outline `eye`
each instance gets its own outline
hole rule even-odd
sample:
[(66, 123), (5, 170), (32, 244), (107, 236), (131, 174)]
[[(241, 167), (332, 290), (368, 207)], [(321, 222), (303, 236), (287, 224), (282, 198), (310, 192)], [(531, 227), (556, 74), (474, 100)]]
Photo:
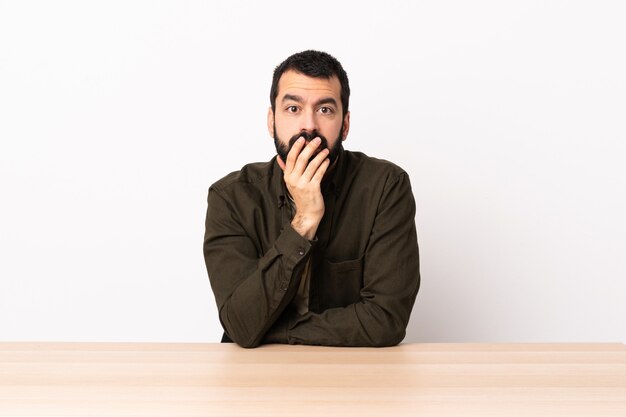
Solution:
[(333, 113), (333, 109), (329, 107), (321, 107), (320, 110), (321, 113), (324, 114), (331, 114)]
[(297, 106), (293, 105), (292, 106), (288, 106), (286, 110), (288, 111), (286, 112), (292, 113), (296, 113), (298, 110)]

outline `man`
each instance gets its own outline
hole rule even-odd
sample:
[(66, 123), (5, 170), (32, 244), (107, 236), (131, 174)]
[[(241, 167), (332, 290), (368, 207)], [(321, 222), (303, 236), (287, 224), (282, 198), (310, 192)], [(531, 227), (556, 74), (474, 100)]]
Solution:
[(348, 346), (392, 346), (402, 341), (420, 283), (417, 239), (414, 219), (415, 206), (408, 175), (392, 163), (342, 149), (350, 127), (348, 78), (340, 63), (330, 55), (316, 51), (305, 51), (289, 57), (275, 69), (270, 94), (271, 105), (267, 119), (269, 134), (273, 137), (278, 155), (269, 162), (250, 164), (216, 182), (209, 189), (204, 248), (205, 262), (225, 333), (222, 341), (233, 341), (244, 347), (255, 347), (262, 343), (279, 343)]

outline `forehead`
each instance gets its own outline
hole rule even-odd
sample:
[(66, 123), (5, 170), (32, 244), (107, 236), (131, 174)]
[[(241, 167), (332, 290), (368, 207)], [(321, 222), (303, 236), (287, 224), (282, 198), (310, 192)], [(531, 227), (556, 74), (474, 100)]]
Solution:
[(292, 70), (289, 70), (282, 74), (278, 84), (278, 99), (286, 94), (292, 94), (302, 96), (331, 96), (339, 101), (340, 97), (341, 86), (338, 78), (334, 76), (328, 79), (324, 78), (312, 77), (302, 74)]

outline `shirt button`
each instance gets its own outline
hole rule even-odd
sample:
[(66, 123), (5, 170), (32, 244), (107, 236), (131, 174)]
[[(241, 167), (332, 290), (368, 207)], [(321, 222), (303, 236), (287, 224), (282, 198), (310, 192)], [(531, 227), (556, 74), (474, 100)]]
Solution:
[(287, 282), (282, 282), (280, 288), (283, 291), (287, 291), (288, 287)]
[(305, 254), (305, 251), (301, 248), (298, 249), (298, 253), (301, 257), (302, 256)]

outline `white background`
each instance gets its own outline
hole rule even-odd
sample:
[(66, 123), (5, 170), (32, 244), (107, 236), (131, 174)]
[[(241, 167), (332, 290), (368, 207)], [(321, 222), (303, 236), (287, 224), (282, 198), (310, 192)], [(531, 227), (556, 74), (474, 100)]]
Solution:
[(417, 203), (422, 283), (405, 342), (626, 341), (626, 11), (622, 1), (388, 1), (380, 2), (212, 1), (0, 2), (0, 340), (133, 341), (218, 341), (221, 331), (201, 252), (207, 189), (211, 183), (248, 162), (269, 160), (274, 148), (265, 126), (272, 69), (291, 53), (311, 48), (328, 51), (340, 60), (350, 76), (352, 124), (346, 147), (393, 161), (409, 171)]

